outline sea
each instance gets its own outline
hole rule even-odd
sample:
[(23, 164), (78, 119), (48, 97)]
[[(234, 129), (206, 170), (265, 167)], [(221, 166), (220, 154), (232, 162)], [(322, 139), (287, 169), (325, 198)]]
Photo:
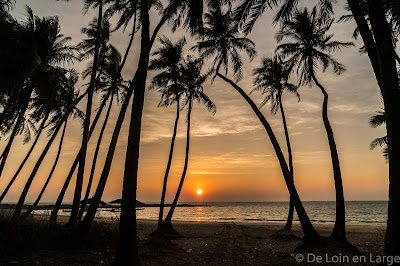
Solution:
[[(209, 202), (203, 203), (199, 202), (195, 203), (185, 203), (197, 206), (176, 207), (174, 214), (174, 219), (181, 221), (207, 221), (230, 222), (249, 222), (253, 223), (262, 222), (285, 222), (287, 217), (289, 204), (288, 202)], [(348, 224), (384, 224), (387, 220), (387, 201), (346, 201), (346, 220)], [(311, 220), (316, 223), (334, 223), (335, 219), (335, 211), (336, 203), (328, 201), (308, 201), (303, 204)], [(159, 207), (142, 207), (137, 209), (137, 219), (145, 219), (158, 220)], [(118, 220), (121, 212), (116, 208), (111, 207), (99, 210), (96, 215), (98, 218), (105, 217)], [(37, 214), (49, 214), (51, 211), (41, 210), (36, 211)], [(60, 210), (59, 215), (69, 215), (68, 210)], [(295, 211), (294, 223), (298, 223), (298, 218)], [(166, 214), (170, 208), (166, 207), (164, 213)]]

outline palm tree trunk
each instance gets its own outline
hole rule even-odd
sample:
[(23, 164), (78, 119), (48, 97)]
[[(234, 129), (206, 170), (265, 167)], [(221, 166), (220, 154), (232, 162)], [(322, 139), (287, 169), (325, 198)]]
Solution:
[(128, 93), (122, 106), (112, 136), (104, 166), (96, 191), (93, 197), (88, 210), (84, 218), (76, 230), (83, 235), (85, 235), (89, 232), (91, 224), (93, 221), (99, 204), (106, 184), (111, 167), (115, 150), (119, 135), (125, 116), (129, 103), (131, 97), (133, 93), (133, 85), (129, 89)]
[(148, 5), (146, 1), (141, 1), (140, 10), (141, 10), (142, 26), (141, 51), (139, 62), (138, 69), (135, 75), (134, 84), (135, 92), (133, 100), (126, 156), (122, 196), (121, 213), (119, 227), (118, 245), (113, 265), (140, 265), (137, 242), (136, 207), (136, 198), (137, 182), (139, 158), (140, 142), (143, 108), (150, 51), (151, 47), (150, 36), (150, 23)]
[(400, 112), (400, 108), (398, 104), (400, 99), (400, 88), (396, 66), (391, 30), (387, 22), (382, 1), (368, 0), (367, 3), (369, 16), (371, 25), (376, 42), (376, 49), (378, 54), (381, 77), (381, 92), (383, 96), (386, 120), (386, 124), (388, 143), (389, 165), (389, 192), (388, 213), (387, 228), (385, 237), (384, 254), (392, 256), (400, 255), (400, 166), (398, 162), (400, 161), (400, 121), (399, 116)]
[(113, 97), (111, 97), (110, 102), (105, 118), (104, 122), (102, 126), (98, 140), (95, 151), (93, 160), (89, 179), (85, 195), (79, 214), (79, 220), (80, 222), (82, 217), (88, 201), (91, 188), (93, 180), (95, 170), (99, 151), (103, 136), (109, 117), (112, 107), (113, 101)]
[(11, 148), (11, 146), (20, 128), (20, 126), (23, 121), (26, 110), (27, 110), (31, 94), (33, 90), (33, 88), (31, 88), (25, 97), (23, 104), (19, 112), (18, 117), (12, 132), (9, 139), (8, 143), (3, 152), (0, 167), (0, 178), (1, 176), (8, 156)]
[(158, 225), (158, 229), (161, 229), (161, 227), (163, 219), (163, 215), (165, 200), (166, 191), (168, 178), (172, 161), (173, 154), (178, 125), (180, 113), (180, 105), (179, 96), (177, 92), (177, 106), (176, 117), (174, 127), (173, 135), (171, 140), (171, 144), (170, 148), (169, 157), (165, 173), (163, 182), (163, 186), (160, 204), (159, 216)]
[[(61, 207), (62, 202), (67, 189), (74, 172), (78, 164), (80, 156), (80, 151), (79, 151), (72, 166), (68, 175), (60, 192), (56, 202), (53, 208), (50, 218), (50, 223), (56, 223), (57, 221), (58, 212)], [(98, 122), (107, 101), (111, 94), (111, 90), (110, 90), (101, 104), (95, 117), (92, 123), (89, 133), (89, 140), (92, 135)]]
[(20, 216), (24, 202), (29, 190), (38, 170), (52, 144), (58, 133), (60, 129), (63, 124), (67, 119), (69, 115), (72, 110), (70, 109), (62, 118), (58, 125), (57, 126), (52, 136), (45, 147), (37, 162), (34, 167), (30, 176), (29, 177), (21, 194), (13, 215), (13, 219), (18, 219)]
[(131, 35), (129, 42), (129, 43), (125, 52), (125, 54), (123, 58), (122, 62), (119, 68), (119, 72), (121, 72), (121, 71), (125, 65), (126, 61), (130, 51), (131, 47), (133, 43), (134, 38), (136, 30), (136, 20), (137, 20), (136, 16), (136, 12), (135, 12), (133, 24), (133, 27)]
[[(292, 180), (293, 184), (294, 182), (293, 161), (293, 159), (290, 141), (287, 125), (286, 120), (285, 114), (282, 102), (282, 95), (279, 95), (279, 102), (281, 113), (284, 129), (288, 152), (288, 157), (289, 169)], [(290, 231), (292, 227), (293, 218), (294, 214), (294, 201), (292, 196), (290, 196), (289, 209), (289, 211), (287, 221), (284, 228)]]
[(256, 105), (246, 93), (237, 85), (232, 81), (221, 74), (217, 73), (218, 76), (233, 87), (246, 101), (250, 106), (264, 127), (270, 139), (273, 146), (282, 170), (286, 185), (290, 194), (293, 198), (295, 207), (304, 233), (304, 241), (309, 240), (318, 239), (321, 238), (313, 226), (306, 212), (295, 187), (293, 181), (292, 183), (290, 172), (287, 165), (282, 151), (274, 133), (270, 125)]
[(42, 122), (39, 127), (36, 137), (31, 147), (21, 164), (16, 172), (1, 195), (0, 198), (0, 204), (4, 198), (15, 181), (20, 172), (30, 156), (37, 143), (44, 128), (45, 122), (46, 122), (48, 117), (48, 113), (47, 113), (44, 118)]
[(30, 176), (29, 177), (17, 204), (14, 212), (13, 217), (15, 219), (19, 218), (23, 205), (31, 184), (36, 175), (37, 172), (46, 155), (54, 140), (63, 123), (67, 120), (70, 114), (78, 103), (86, 96), (86, 92), (80, 96), (72, 103), (58, 123), (54, 132), (52, 136), (45, 147), (37, 162), (34, 167)]
[(67, 124), (68, 120), (66, 120), (64, 124), (64, 126), (62, 134), (60, 140), (58, 151), (54, 163), (46, 181), (41, 191), (33, 205), (21, 216), (21, 218), (25, 218), (29, 217), (33, 210), (35, 210), (43, 195), (49, 183), (57, 165), (60, 155), (64, 138)]
[(82, 190), (84, 174), (86, 158), (87, 146), (89, 138), (89, 131), (91, 115), (92, 104), (94, 87), (96, 77), (99, 58), (100, 44), (100, 33), (102, 24), (103, 8), (103, 0), (99, 0), (97, 32), (96, 41), (95, 52), (94, 56), (91, 76), (91, 80), (88, 89), (88, 99), (86, 109), (86, 114), (84, 123), (84, 127), (81, 150), (80, 155), (79, 164), (73, 202), (72, 209), (69, 221), (66, 225), (68, 227), (75, 227), (78, 223), (78, 216)]
[(182, 4), (182, 0), (173, 0), (167, 8), (167, 9), (164, 13), (159, 22), (156, 26), (151, 37), (149, 45), (150, 49), (152, 47), (157, 37), (159, 31), (162, 27), (171, 17), (175, 12), (178, 7)]
[(185, 159), (184, 166), (181, 178), (175, 197), (168, 214), (164, 221), (164, 223), (169, 224), (171, 224), (172, 217), (175, 209), (177, 205), (181, 191), (183, 186), (187, 171), (189, 158), (190, 138), (190, 129), (191, 123), (190, 125), (191, 120), (192, 102), (193, 104), (191, 97), (192, 97), (191, 92), (189, 97), (190, 99), (188, 110), (187, 121), (187, 139), (186, 144)]
[(325, 127), (328, 139), (331, 155), (332, 164), (333, 168), (336, 196), (336, 215), (335, 224), (332, 233), (331, 237), (337, 240), (342, 241), (346, 241), (345, 222), (345, 207), (343, 187), (340, 166), (339, 162), (339, 158), (336, 145), (332, 128), (328, 118), (328, 94), (323, 86), (319, 82), (316, 77), (314, 73), (311, 73), (313, 80), (320, 89), (324, 96), (324, 99), (322, 111), (323, 122)]
[(365, 46), (366, 47), (371, 64), (379, 86), (381, 82), (381, 75), (379, 65), (379, 61), (378, 54), (376, 48), (376, 44), (367, 21), (365, 18), (365, 14), (361, 8), (358, 0), (347, 0), (349, 6), (354, 18), (356, 22)]

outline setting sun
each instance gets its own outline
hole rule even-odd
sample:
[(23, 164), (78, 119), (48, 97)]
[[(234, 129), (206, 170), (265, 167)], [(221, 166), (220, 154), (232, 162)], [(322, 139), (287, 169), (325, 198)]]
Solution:
[(199, 189), (195, 192), (199, 195), (200, 195), (204, 192), (200, 189)]

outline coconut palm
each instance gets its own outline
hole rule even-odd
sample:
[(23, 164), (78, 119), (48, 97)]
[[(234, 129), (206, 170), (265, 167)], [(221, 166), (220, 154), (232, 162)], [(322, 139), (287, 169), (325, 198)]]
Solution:
[[(105, 15), (111, 17), (116, 15), (120, 16), (115, 27), (115, 31), (121, 28), (125, 31), (127, 27), (131, 20), (133, 20), (132, 26), (132, 30), (130, 34), (130, 38), (125, 54), (124, 58), (121, 64), (123, 66), (126, 62), (126, 60), (132, 46), (135, 34), (140, 28), (141, 23), (140, 14), (138, 7), (138, 0), (121, 0), (117, 1), (113, 0), (106, 0), (105, 3), (111, 3), (110, 7), (107, 9)], [(148, 0), (148, 8), (154, 8), (160, 12), (164, 9), (161, 1), (157, 0)]]
[[(258, 86), (251, 92), (257, 91), (261, 92), (265, 97), (261, 103), (260, 108), (269, 102), (271, 102), (271, 114), (275, 115), (280, 110), (285, 133), (286, 142), (288, 151), (288, 160), (289, 170), (293, 180), (294, 175), (293, 168), (293, 161), (292, 152), (285, 114), (282, 102), (282, 94), (286, 91), (294, 94), (301, 100), (297, 91), (298, 87), (295, 85), (288, 82), (290, 71), (285, 65), (282, 59), (279, 55), (276, 55), (272, 58), (265, 58), (262, 63), (261, 67), (254, 70), (255, 79), (254, 84)], [(293, 218), (294, 206), (293, 197), (290, 197), (289, 212), (285, 228), (287, 230), (291, 230)]]
[(221, 67), (225, 69), (225, 75), (227, 75), (230, 68), (232, 68), (235, 79), (238, 80), (242, 78), (242, 69), (243, 63), (240, 54), (242, 50), (248, 55), (251, 60), (257, 55), (254, 43), (249, 39), (241, 36), (238, 28), (237, 21), (233, 19), (233, 14), (230, 7), (224, 14), (219, 7), (211, 9), (208, 13), (205, 14), (205, 26), (199, 37), (200, 41), (190, 50), (198, 50), (201, 59), (206, 59), (213, 58), (213, 65), (212, 70), (216, 73), (220, 72)]
[[(132, 80), (132, 85), (135, 89), (135, 95), (132, 104), (131, 120), (129, 132), (124, 175), (119, 236), (118, 245), (114, 265), (138, 264), (139, 260), (137, 251), (136, 232), (136, 214), (135, 210), (136, 204), (136, 190), (139, 155), (140, 137), (144, 98), (150, 51), (155, 40), (161, 28), (167, 21), (171, 21), (176, 18), (183, 18), (181, 25), (185, 26), (193, 32), (202, 27), (203, 21), (203, 12), (204, 8), (202, 0), (171, 0), (163, 11), (161, 19), (156, 25), (150, 38), (150, 21), (148, 5), (146, 1), (140, 2), (140, 15), (142, 23), (142, 28), (141, 49), (138, 68)], [(124, 105), (120, 113), (121, 117), (125, 115)], [(115, 148), (110, 146), (109, 152)], [(132, 92), (131, 88), (128, 95)], [(207, 0), (208, 3), (213, 1)]]
[(164, 232), (169, 233), (173, 232), (171, 220), (179, 199), (180, 194), (182, 190), (187, 171), (189, 159), (190, 139), (191, 115), (194, 101), (206, 106), (207, 110), (215, 114), (216, 110), (216, 106), (204, 92), (203, 84), (211, 74), (211, 72), (204, 74), (201, 73), (203, 64), (202, 60), (187, 58), (179, 77), (178, 83), (185, 92), (182, 101), (183, 108), (187, 106), (187, 122), (186, 145), (184, 166), (179, 185), (169, 212), (163, 222), (163, 228)]
[[(0, 167), (0, 176), (3, 170), (15, 136), (23, 129), (25, 118), (25, 114), (29, 107), (30, 98), (33, 93), (39, 94), (44, 92), (43, 88), (39, 93), (40, 86), (47, 86), (46, 80), (52, 79), (53, 75), (57, 76), (59, 71), (63, 72), (68, 71), (61, 66), (66, 63), (70, 63), (77, 59), (75, 56), (75, 49), (69, 45), (70, 38), (65, 37), (59, 34), (60, 30), (59, 22), (57, 17), (48, 17), (40, 18), (34, 15), (32, 10), (27, 6), (28, 17), (27, 22), (23, 25), (24, 29), (30, 33), (31, 39), (35, 52), (38, 63), (34, 70), (23, 83), (22, 87), (16, 89), (10, 98), (11, 108), (8, 110), (7, 106), (2, 114), (6, 116), (8, 120), (17, 121), (8, 124), (13, 128), (6, 147), (3, 152)], [(5, 119), (2, 119), (2, 130), (4, 130)]]
[[(273, 19), (273, 24), (280, 22), (284, 23), (292, 18), (295, 13), (296, 13), (297, 7), (300, 1), (298, 0), (244, 0), (235, 8), (234, 15), (235, 13), (235, 18), (239, 23), (240, 28), (242, 29), (245, 34), (247, 34), (251, 32), (256, 22), (262, 15), (266, 9), (278, 9)], [(318, 8), (320, 9), (323, 16), (330, 16), (333, 12), (333, 5), (337, 3), (337, 0), (318, 0)]]
[[(55, 204), (51, 213), (50, 219), (50, 223), (54, 223), (57, 222), (57, 218), (58, 212), (61, 207), (62, 202), (71, 180), (74, 173), (78, 164), (80, 156), (80, 151), (79, 151), (73, 163), (69, 173), (60, 192)], [(103, 99), (101, 104), (94, 119), (90, 128), (89, 135), (89, 140), (92, 135), (94, 131), (106, 104), (107, 101)], [(109, 95), (104, 98), (110, 97), (110, 93)]]
[(159, 92), (161, 92), (161, 100), (159, 106), (167, 106), (173, 103), (176, 103), (176, 115), (173, 133), (171, 141), (170, 150), (167, 165), (165, 172), (161, 197), (158, 224), (158, 229), (161, 230), (166, 190), (168, 178), (172, 160), (180, 112), (180, 97), (181, 91), (178, 91), (178, 87), (177, 84), (179, 72), (181, 68), (183, 60), (183, 48), (186, 43), (185, 37), (174, 43), (166, 37), (159, 38), (160, 48), (153, 52), (154, 57), (149, 64), (149, 70), (161, 70), (162, 72), (156, 75), (152, 80), (151, 88), (157, 87)]
[(64, 123), (63, 131), (62, 132), (58, 149), (56, 157), (50, 172), (40, 193), (35, 201), (30, 207), (21, 217), (21, 218), (25, 218), (29, 217), (32, 212), (37, 206), (41, 199), (49, 183), (57, 165), (60, 155), (65, 134), (67, 124), (68, 120), (67, 119)]
[(114, 99), (115, 99), (119, 102), (124, 98), (129, 85), (129, 83), (123, 80), (120, 74), (121, 54), (115, 49), (110, 45), (109, 46), (111, 47), (106, 54), (104, 59), (99, 62), (99, 72), (96, 84), (97, 90), (101, 90), (103, 93), (103, 97), (102, 101), (107, 101), (108, 98), (110, 98), (110, 102), (100, 133), (96, 147), (93, 159), (91, 170), (87, 187), (84, 198), (79, 214), (79, 221), (81, 221), (82, 216), (89, 198), (90, 191), (94, 176), (95, 169), (99, 152), (100, 146), (109, 117), (113, 103)]
[(329, 52), (333, 52), (354, 45), (350, 42), (332, 41), (333, 34), (328, 34), (334, 20), (325, 16), (314, 7), (310, 12), (307, 8), (295, 13), (293, 20), (285, 22), (277, 34), (277, 41), (287, 40), (288, 42), (278, 46), (277, 51), (287, 58), (287, 63), (299, 76), (299, 84), (311, 84), (315, 83), (321, 91), (324, 97), (322, 112), (322, 116), (328, 139), (331, 155), (334, 177), (336, 193), (336, 216), (335, 225), (331, 235), (334, 239), (346, 242), (345, 225), (345, 209), (343, 188), (339, 160), (338, 154), (332, 128), (328, 116), (328, 93), (318, 80), (316, 76), (317, 65), (321, 65), (324, 72), (331, 65), (335, 74), (340, 75), (345, 71), (345, 67), (340, 63), (330, 56)]
[[(102, 47), (104, 47), (103, 43), (104, 43), (105, 36), (102, 36), (103, 14), (103, 0), (85, 0), (84, 12), (85, 11), (92, 7), (98, 8), (97, 25), (96, 30), (94, 34), (94, 47), (92, 71), (89, 85), (87, 89), (88, 93), (86, 109), (85, 118), (83, 129), (82, 146), (81, 144), (79, 164), (78, 170), (71, 214), (67, 226), (76, 226), (78, 223), (79, 209), (81, 198), (81, 194), (82, 190), (84, 173), (86, 160), (86, 154), (89, 137), (90, 123), (93, 95), (96, 78), (99, 59), (103, 51)], [(91, 32), (84, 29), (82, 31), (87, 33), (90, 38)], [(89, 43), (90, 39), (83, 42), (81, 43)]]
[[(62, 111), (58, 114), (61, 116), (53, 115), (50, 120), (50, 124), (54, 124), (54, 126), (48, 130), (51, 135), (49, 140), (38, 159), (27, 181), (21, 194), (13, 214), (13, 219), (18, 219), (21, 213), (23, 205), (32, 183), (46, 155), (57, 135), (59, 131), (64, 123), (70, 116), (77, 117), (81, 119), (83, 118), (82, 112), (77, 109), (76, 106), (86, 95), (86, 93), (78, 97), (76, 93), (74, 93), (74, 87), (78, 79), (76, 75), (71, 75), (67, 76), (62, 72), (54, 78), (54, 80), (43, 81), (49, 83), (49, 86), (58, 87), (62, 93), (55, 100), (63, 104)], [(64, 93), (69, 92), (71, 93)]]
[[(224, 64), (228, 65), (229, 60), (227, 50), (234, 56), (237, 55), (240, 59), (238, 50), (245, 50), (250, 57), (255, 55), (254, 43), (250, 40), (246, 38), (241, 38), (239, 44), (234, 41), (237, 30), (234, 22), (230, 22), (236, 19), (232, 13), (228, 10), (229, 16), (225, 15), (220, 12), (211, 13), (208, 17), (204, 32), (212, 32), (200, 37), (202, 41), (194, 48), (202, 54), (205, 53), (205, 57), (209, 57), (214, 56), (214, 64), (221, 66)], [(247, 94), (234, 82), (219, 72), (219, 67), (215, 67), (216, 75), (224, 81), (232, 86), (246, 101), (250, 106), (264, 127), (271, 141), (280, 164), (283, 175), (289, 192), (293, 200), (305, 236), (304, 241), (320, 239), (320, 237), (312, 225), (310, 220), (305, 210), (292, 180), (291, 174), (282, 151), (274, 133), (270, 125), (257, 106)], [(232, 65), (233, 75), (237, 78), (241, 76), (236, 73), (239, 73), (243, 64), (235, 62), (241, 62), (241, 60), (236, 59)], [(218, 38), (226, 32), (233, 32), (235, 35), (230, 37), (230, 42), (223, 41), (228, 38)], [(212, 14), (215, 14), (214, 18), (211, 18)], [(229, 28), (234, 26), (234, 29)]]
[(64, 88), (68, 88), (68, 85), (63, 87), (58, 84), (54, 84), (54, 82), (67, 83), (73, 81), (77, 74), (72, 70), (53, 69), (52, 74), (50, 75), (60, 76), (51, 82), (48, 79), (50, 74), (46, 74), (43, 78), (40, 86), (35, 90), (38, 92), (31, 100), (29, 108), (32, 112), (29, 115), (34, 123), (38, 123), (41, 119), (42, 121), (36, 133), (35, 139), (27, 154), (0, 197), (0, 202), (2, 201), (15, 181), (34, 149), (45, 127), (55, 126), (58, 122), (57, 117), (61, 117), (63, 105), (65, 104), (63, 100), (57, 101), (53, 99), (59, 99), (63, 94), (67, 93)]

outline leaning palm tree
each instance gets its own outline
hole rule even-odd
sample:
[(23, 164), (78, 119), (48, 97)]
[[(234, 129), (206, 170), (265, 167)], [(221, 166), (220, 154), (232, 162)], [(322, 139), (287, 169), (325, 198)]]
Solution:
[(172, 223), (171, 223), (173, 214), (178, 202), (180, 194), (182, 190), (186, 175), (188, 166), (189, 158), (190, 138), (191, 116), (193, 105), (196, 101), (206, 107), (208, 111), (211, 111), (214, 115), (216, 111), (216, 106), (204, 92), (203, 84), (211, 74), (211, 72), (204, 74), (201, 73), (203, 64), (203, 60), (193, 59), (189, 57), (186, 61), (180, 74), (178, 82), (179, 84), (185, 92), (182, 102), (183, 108), (187, 106), (187, 122), (186, 145), (184, 167), (178, 188), (169, 212), (163, 222), (162, 233), (175, 233), (172, 227)]
[[(149, 4), (147, 1), (141, 1), (138, 9), (142, 21), (141, 28), (142, 28), (141, 49), (138, 68), (132, 80), (132, 84), (128, 94), (129, 99), (135, 87), (135, 95), (132, 104), (131, 120), (128, 139), (123, 186), (120, 226), (118, 242), (118, 246), (114, 263), (115, 265), (138, 264), (139, 262), (136, 238), (137, 234), (136, 229), (136, 214), (135, 210), (136, 204), (136, 191), (139, 157), (139, 151), (144, 98), (150, 51), (155, 40), (162, 26), (168, 21), (172, 21), (177, 14), (182, 20), (182, 25), (188, 28), (193, 32), (197, 29), (201, 28), (203, 23), (203, 0), (171, 0), (162, 13), (162, 17), (156, 25), (151, 36), (150, 29)], [(119, 118), (124, 116), (127, 107), (122, 106)], [(110, 146), (109, 152), (113, 152), (114, 147)], [(206, 2), (214, 2), (210, 0), (205, 1)], [(224, 0), (221, 1), (229, 2)]]
[[(13, 142), (17, 134), (19, 133), (25, 119), (25, 115), (28, 109), (31, 98), (35, 91), (36, 86), (35, 82), (45, 73), (49, 73), (48, 68), (55, 67), (61, 67), (62, 64), (73, 62), (76, 58), (74, 54), (74, 50), (69, 44), (70, 38), (66, 38), (59, 34), (60, 30), (59, 22), (57, 17), (48, 17), (40, 18), (35, 16), (31, 8), (27, 7), (27, 11), (28, 15), (27, 22), (22, 26), (26, 32), (30, 34), (30, 41), (33, 47), (37, 62), (35, 68), (21, 86), (16, 88), (14, 94), (9, 102), (12, 107), (11, 109), (5, 108), (7, 110), (0, 115), (5, 116), (13, 122), (9, 124), (12, 129), (8, 142), (2, 154), (2, 158), (0, 166), (0, 177), (3, 171)], [(4, 120), (3, 118), (0, 125), (4, 129)]]
[[(217, 76), (232, 86), (247, 102), (264, 127), (273, 145), (276, 154), (289, 192), (293, 200), (304, 234), (304, 241), (318, 241), (320, 237), (311, 222), (306, 212), (295, 187), (287, 164), (281, 148), (273, 131), (269, 123), (256, 105), (248, 95), (233, 81), (219, 72), (221, 66), (225, 66), (227, 74), (228, 70), (229, 57), (232, 60), (231, 66), (233, 71), (233, 75), (237, 80), (240, 76), (242, 65), (239, 50), (245, 50), (251, 59), (256, 54), (254, 44), (249, 38), (241, 38), (238, 32), (235, 16), (228, 10), (224, 16), (219, 10), (209, 14), (206, 21), (207, 23), (204, 30), (204, 35), (200, 36), (200, 42), (193, 48), (199, 51), (205, 58), (214, 56), (214, 66), (220, 66), (214, 69)], [(219, 37), (230, 32), (230, 36)]]
[[(261, 67), (254, 70), (254, 75), (256, 75), (254, 82), (257, 87), (251, 92), (258, 91), (266, 95), (260, 106), (261, 109), (267, 102), (271, 102), (271, 114), (275, 115), (280, 109), (284, 129), (288, 153), (288, 158), (289, 170), (294, 183), (293, 160), (292, 151), (290, 141), (285, 114), (282, 102), (282, 94), (286, 91), (294, 94), (300, 99), (297, 89), (297, 86), (288, 82), (289, 76), (291, 71), (285, 65), (282, 59), (279, 55), (276, 55), (272, 58), (265, 58), (262, 63)], [(293, 197), (290, 197), (289, 211), (287, 221), (284, 229), (289, 230), (290, 232), (292, 226), (294, 207)]]
[[(85, 2), (84, 11), (87, 11), (90, 7), (98, 8), (98, 12), (96, 30), (92, 39), (88, 40), (94, 40), (93, 62), (92, 67), (92, 72), (89, 85), (87, 89), (88, 94), (86, 108), (85, 119), (83, 127), (83, 132), (81, 149), (78, 169), (73, 201), (71, 214), (68, 222), (66, 226), (72, 227), (78, 224), (79, 209), (80, 205), (84, 174), (86, 159), (87, 146), (89, 139), (90, 122), (91, 116), (94, 87), (97, 73), (97, 69), (100, 55), (103, 51), (102, 47), (104, 36), (102, 36), (103, 14), (103, 0), (86, 0)], [(85, 28), (83, 31), (85, 32)]]
[(61, 110), (60, 116), (52, 116), (50, 123), (55, 124), (50, 130), (51, 137), (43, 150), (36, 163), (24, 187), (14, 211), (13, 218), (18, 219), (21, 213), (23, 205), (32, 183), (36, 176), (38, 171), (50, 148), (62, 126), (68, 118), (72, 115), (75, 117), (83, 118), (82, 112), (76, 109), (76, 105), (84, 98), (86, 94), (84, 94), (76, 98), (75, 94), (73, 99), (68, 96), (72, 95), (64, 93), (67, 91), (74, 92), (74, 87), (78, 79), (76, 75), (66, 76), (64, 72), (60, 72), (53, 80), (49, 80), (43, 81), (50, 86), (60, 88), (60, 97), (56, 98), (55, 100), (63, 104), (63, 108)]
[[(124, 98), (130, 82), (123, 80), (120, 74), (121, 54), (110, 44), (109, 48), (103, 59), (99, 62), (98, 75), (96, 83), (96, 90), (103, 93), (102, 101), (107, 101), (110, 97), (110, 101), (103, 124), (101, 128), (92, 163), (88, 184), (79, 214), (79, 220), (80, 222), (89, 198), (98, 156), (105, 129), (107, 125), (114, 99), (116, 99), (118, 103)], [(86, 71), (85, 75), (90, 75), (90, 68)]]
[[(58, 132), (57, 125), (64, 123), (64, 125), (60, 140), (57, 154), (50, 172), (36, 200), (30, 207), (20, 218), (25, 218), (29, 217), (32, 212), (36, 208), (42, 197), (52, 177), (58, 163), (61, 152), (68, 120), (63, 118), (65, 112), (70, 112), (70, 116), (83, 120), (84, 115), (77, 107), (73, 108), (71, 112), (69, 107), (69, 106), (73, 105), (74, 101), (79, 95), (74, 91), (74, 86), (78, 78), (78, 73), (73, 72), (68, 75), (61, 76), (57, 83), (58, 84), (53, 86), (60, 88), (60, 95), (54, 95), (50, 101), (55, 102), (60, 106), (55, 111), (51, 113), (48, 126), (49, 128), (48, 133), (51, 134), (56, 131)], [(57, 99), (56, 101), (53, 99)]]
[(311, 84), (315, 83), (321, 91), (324, 97), (322, 112), (322, 116), (328, 139), (331, 155), (334, 177), (336, 193), (336, 216), (335, 225), (331, 236), (335, 239), (340, 241), (347, 242), (345, 230), (345, 208), (343, 188), (338, 154), (333, 132), (328, 116), (328, 93), (318, 80), (316, 76), (316, 70), (318, 65), (322, 66), (323, 71), (332, 66), (334, 73), (340, 75), (345, 71), (345, 67), (340, 63), (330, 56), (329, 52), (333, 52), (354, 45), (350, 42), (332, 41), (333, 34), (328, 34), (334, 20), (325, 16), (314, 7), (310, 12), (307, 8), (295, 13), (293, 20), (285, 22), (277, 34), (277, 41), (287, 40), (288, 42), (278, 46), (276, 50), (286, 57), (288, 66), (299, 73), (299, 84)]
[(64, 125), (60, 140), (58, 149), (56, 157), (50, 172), (41, 191), (40, 191), (39, 195), (35, 201), (29, 208), (21, 217), (22, 218), (26, 218), (30, 216), (32, 212), (38, 205), (52, 177), (58, 163), (60, 155), (62, 148), (62, 146), (64, 139), (66, 129), (68, 120), (64, 121)]
[(175, 142), (180, 112), (180, 96), (181, 92), (178, 88), (178, 77), (183, 61), (183, 48), (186, 43), (186, 39), (183, 38), (174, 43), (166, 37), (159, 39), (161, 46), (153, 54), (154, 58), (149, 62), (149, 70), (162, 70), (162, 72), (156, 75), (152, 80), (151, 88), (157, 87), (161, 94), (161, 100), (159, 106), (167, 106), (173, 103), (176, 103), (176, 115), (173, 133), (171, 141), (169, 156), (164, 176), (160, 206), (158, 224), (158, 229), (161, 230), (167, 184), (169, 174), (172, 161)]

